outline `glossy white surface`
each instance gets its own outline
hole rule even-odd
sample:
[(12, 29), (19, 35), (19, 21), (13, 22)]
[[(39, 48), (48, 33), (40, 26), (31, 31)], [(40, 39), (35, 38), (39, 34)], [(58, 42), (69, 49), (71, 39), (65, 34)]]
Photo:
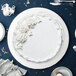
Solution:
[(72, 72), (70, 71), (71, 70), (65, 67), (59, 67), (54, 70), (53, 71), (51, 75), (52, 76), (56, 76), (56, 72), (61, 72), (59, 73), (63, 74), (63, 76), (73, 76)]
[(0, 23), (0, 41), (2, 41), (5, 35), (5, 29), (2, 23)]

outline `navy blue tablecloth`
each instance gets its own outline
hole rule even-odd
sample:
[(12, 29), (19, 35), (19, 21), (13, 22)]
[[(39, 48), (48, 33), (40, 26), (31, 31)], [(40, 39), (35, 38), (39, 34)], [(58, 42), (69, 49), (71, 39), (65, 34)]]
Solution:
[[(1, 10), (0, 9), (0, 23), (1, 22), (3, 23), (6, 30), (6, 35), (3, 41), (1, 42), (0, 43), (0, 58), (13, 60), (15, 62), (13, 63), (23, 68), (28, 70), (27, 75), (25, 76), (50, 76), (51, 72), (57, 67), (62, 66), (68, 67), (72, 72), (74, 76), (76, 76), (76, 53), (73, 49), (72, 46), (76, 44), (76, 40), (74, 36), (74, 32), (76, 27), (76, 4), (73, 5), (75, 6), (63, 6), (65, 5), (57, 6), (53, 6), (49, 4), (51, 0), (30, 0), (30, 4), (28, 5), (26, 5), (26, 0), (0, 0), (0, 8), (1, 9), (1, 5), (6, 4), (4, 3), (8, 3), (10, 6), (14, 5), (16, 6), (16, 10), (15, 14), (9, 17), (7, 17), (3, 16), (3, 14)], [(42, 69), (40, 70), (36, 69), (36, 70), (28, 68), (22, 65), (15, 60), (11, 54), (9, 49), (8, 46), (7, 41), (7, 37), (8, 29), (13, 19), (20, 13), (25, 10), (29, 8), (33, 8), (31, 7), (42, 7), (47, 8), (54, 11), (55, 12), (61, 16), (65, 22), (68, 28), (69, 32), (70, 41), (69, 46), (67, 52), (63, 58), (55, 65), (46, 69)]]

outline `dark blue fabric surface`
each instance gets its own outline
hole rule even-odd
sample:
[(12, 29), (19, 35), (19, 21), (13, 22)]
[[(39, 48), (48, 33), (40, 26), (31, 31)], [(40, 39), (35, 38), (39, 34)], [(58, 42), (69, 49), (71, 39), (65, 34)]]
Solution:
[[(16, 10), (15, 14), (9, 17), (7, 17), (3, 16), (2, 12), (0, 9), (0, 22), (2, 22), (4, 25), (6, 29), (6, 35), (3, 41), (1, 42), (0, 43), (0, 58), (13, 60), (15, 62), (13, 63), (19, 66), (28, 70), (27, 75), (25, 76), (50, 76), (51, 72), (57, 67), (62, 66), (68, 67), (72, 71), (74, 76), (76, 76), (76, 52), (72, 49), (74, 48), (72, 48), (75, 43), (76, 45), (76, 40), (74, 36), (74, 32), (76, 27), (76, 5), (75, 3), (73, 7), (69, 6), (53, 6), (48, 3), (52, 0), (30, 0), (30, 4), (26, 7), (24, 4), (24, 1), (26, 4), (26, 0), (0, 0), (0, 8), (1, 9), (1, 5), (5, 4), (6, 3), (10, 4), (10, 6), (14, 5), (16, 6)], [(55, 65), (49, 68), (40, 70), (36, 70), (28, 68), (23, 66), (14, 59), (9, 50), (8, 48), (7, 50), (8, 54), (5, 54), (1, 51), (2, 47), (8, 47), (7, 40), (7, 30), (9, 27), (13, 19), (20, 13), (25, 10), (29, 8), (33, 8), (31, 7), (41, 7), (47, 8), (51, 10), (52, 10), (57, 13), (62, 17), (66, 24), (68, 28), (69, 32), (70, 41), (67, 53), (65, 55), (61, 61), (60, 61)], [(19, 4), (20, 1), (20, 6)], [(42, 6), (41, 5), (42, 3)]]

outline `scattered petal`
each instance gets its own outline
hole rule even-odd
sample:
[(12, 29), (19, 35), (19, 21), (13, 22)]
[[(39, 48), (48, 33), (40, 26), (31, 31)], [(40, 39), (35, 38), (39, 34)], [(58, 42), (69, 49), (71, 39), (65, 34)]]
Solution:
[(21, 4), (19, 1), (19, 6)]
[(41, 3), (40, 6), (43, 6)]
[(44, 70), (41, 72), (46, 72)]
[(7, 54), (9, 52), (5, 51), (4, 50), (4, 54)]
[(27, 7), (27, 5), (28, 4), (24, 3), (25, 7)]
[[(5, 48), (3, 46), (1, 50), (3, 54), (7, 54), (9, 52), (5, 51)], [(7, 48), (6, 47), (6, 49), (7, 49)]]
[(27, 4), (30, 4), (30, 2), (31, 1), (27, 0)]
[(8, 49), (8, 47), (5, 47), (5, 49)]

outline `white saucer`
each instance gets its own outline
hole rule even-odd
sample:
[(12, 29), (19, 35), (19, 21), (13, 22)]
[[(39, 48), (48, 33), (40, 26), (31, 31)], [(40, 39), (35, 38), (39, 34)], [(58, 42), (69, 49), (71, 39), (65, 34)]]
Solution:
[[(18, 62), (19, 62), (23, 65), (30, 68), (37, 69), (41, 69), (50, 67), (55, 64), (59, 61), (61, 60), (61, 59), (65, 54), (67, 50), (69, 42), (69, 37), (68, 30), (65, 23), (64, 22), (61, 17), (54, 12), (48, 9), (44, 8), (32, 8), (27, 10), (26, 10), (19, 14), (12, 22), (9, 29), (8, 36), (8, 45), (10, 50), (12, 54)], [(63, 42), (59, 52), (51, 59), (46, 62), (41, 63), (37, 63), (28, 61), (21, 56), (20, 57), (19, 52), (18, 54), (13, 45), (13, 34), (15, 27), (16, 29), (17, 21), (19, 21), (22, 17), (27, 16), (29, 16), (27, 15), (31, 12), (39, 11), (42, 10), (46, 12), (46, 11), (51, 14), (51, 15), (54, 19), (58, 21), (58, 22), (61, 26), (63, 30), (62, 31), (62, 38)]]
[(63, 74), (63, 76), (73, 76), (72, 72), (70, 71), (71, 70), (65, 67), (59, 67), (54, 70), (53, 71), (51, 75), (51, 76), (55, 76), (56, 72), (61, 72), (59, 73)]
[(0, 41), (2, 41), (5, 35), (5, 29), (2, 23), (0, 23)]

